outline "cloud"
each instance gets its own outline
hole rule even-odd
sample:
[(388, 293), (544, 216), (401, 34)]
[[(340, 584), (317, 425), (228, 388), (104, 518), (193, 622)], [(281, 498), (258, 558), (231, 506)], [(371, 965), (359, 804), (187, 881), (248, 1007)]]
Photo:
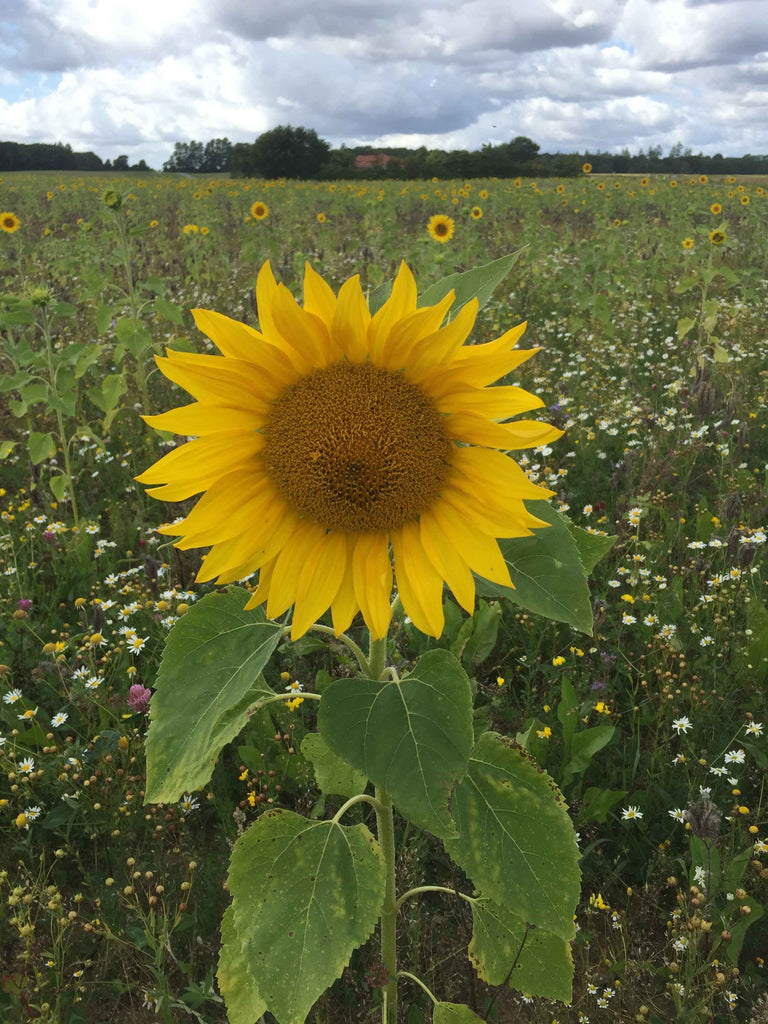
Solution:
[(326, 0), (281, 0), (280, 5), (243, 0), (165, 0), (23, 0), (7, 13), (0, 43), (0, 133), (17, 141), (64, 141), (112, 158), (122, 152), (160, 167), (176, 141), (224, 136), (246, 142), (279, 123), (309, 126), (333, 143), (403, 144), (471, 149), (526, 133), (544, 149), (618, 149), (677, 142), (726, 153), (768, 152), (768, 0), (730, 0), (721, 4), (676, 0), (558, 0), (522, 5), (503, 0)]

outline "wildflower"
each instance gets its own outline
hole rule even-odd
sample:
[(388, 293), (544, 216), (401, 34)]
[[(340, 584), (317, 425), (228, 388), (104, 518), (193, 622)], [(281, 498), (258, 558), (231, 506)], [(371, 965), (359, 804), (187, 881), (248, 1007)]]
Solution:
[(682, 716), (672, 721), (672, 727), (679, 735), (682, 733), (686, 733), (693, 727), (690, 721), (686, 716)]
[(190, 235), (197, 234), (199, 229), (197, 225), (192, 223), (188, 223), (182, 228), (183, 234), (188, 236)]
[(269, 211), (267, 204), (262, 201), (257, 201), (252, 204), (250, 211), (252, 217), (257, 220), (262, 220), (268, 217)]
[(33, 709), (29, 709), (25, 710), (22, 714), (18, 715), (18, 719), (22, 721), (29, 720), (35, 718), (37, 714), (38, 708), (36, 707)]
[(25, 774), (30, 774), (34, 771), (35, 765), (34, 759), (31, 757), (26, 757), (18, 764), (19, 771)]
[(682, 247), (687, 250), (693, 249), (695, 244), (693, 239), (687, 236), (682, 242)]
[(8, 211), (0, 213), (0, 229), (7, 233), (13, 233), (20, 227), (20, 221), (16, 214)]
[(326, 220), (326, 215), (321, 212), (317, 214), (317, 222), (321, 224), (325, 222)]
[(710, 646), (714, 644), (714, 639), (709, 635), (703, 635), (700, 639), (699, 644), (703, 647)]
[(712, 214), (717, 216), (722, 212), (722, 208), (721, 204), (716, 202), (710, 206), (710, 210)]
[(294, 681), (284, 688), (288, 692), (292, 693), (303, 692), (303, 685), (298, 680), (294, 680)]
[(58, 712), (52, 717), (51, 722), (51, 726), (55, 728), (59, 727), (63, 725), (67, 722), (68, 718), (68, 714), (65, 712)]
[(130, 687), (128, 696), (126, 701), (130, 708), (136, 713), (141, 713), (145, 714), (149, 712), (150, 700), (152, 695), (150, 690), (141, 684), (135, 684)]
[(730, 751), (725, 754), (724, 759), (726, 764), (734, 763), (741, 764), (745, 763), (746, 754), (744, 750), (739, 748)]
[(133, 636), (128, 644), (128, 648), (131, 654), (139, 653), (145, 646), (149, 638), (150, 637), (143, 637)]
[(543, 730), (537, 730), (537, 738), (548, 740), (552, 735), (552, 731), (549, 726), (545, 726)]
[(180, 809), (185, 813), (189, 813), (199, 809), (199, 801), (193, 796), (188, 793), (185, 793), (179, 802)]
[(637, 621), (636, 617), (626, 612), (622, 613), (622, 621), (624, 624), (631, 625)]
[(478, 206), (475, 206), (471, 208), (470, 214), (473, 219), (477, 220), (483, 218), (483, 212), (482, 208)]
[(685, 819), (685, 813), (684, 809), (680, 808), (676, 808), (667, 812), (675, 820), (679, 822), (684, 823)]
[(622, 810), (622, 819), (625, 820), (641, 819), (643, 816), (643, 811), (642, 813), (636, 805), (630, 805)]
[(638, 507), (634, 507), (629, 510), (628, 515), (628, 520), (631, 525), (638, 525), (642, 516), (642, 509)]
[(750, 722), (746, 727), (746, 732), (752, 735), (756, 736), (760, 736), (763, 731), (763, 727), (762, 723)]
[(22, 694), (21, 690), (14, 688), (3, 695), (3, 702), (10, 705), (16, 702), (22, 698)]
[(261, 332), (209, 311), (194, 311), (198, 325), (221, 347), (224, 357), (172, 352), (158, 363), (166, 375), (193, 391), (199, 402), (146, 420), (152, 426), (198, 437), (167, 455), (138, 478), (157, 499), (179, 501), (205, 490), (196, 507), (179, 523), (159, 528), (161, 533), (181, 535), (180, 548), (213, 545), (196, 579), (232, 582), (260, 569), (259, 585), (246, 607), (267, 603), (267, 616), (275, 619), (294, 605), (292, 636), (298, 639), (330, 605), (336, 633), (344, 632), (359, 608), (375, 639), (387, 634), (393, 578), (389, 553), (392, 544), (398, 591), (406, 614), (422, 632), (438, 637), (443, 629), (442, 591), (445, 580), (467, 612), (474, 609), (475, 588), (472, 572), (508, 587), (512, 582), (495, 537), (525, 536), (544, 524), (526, 510), (523, 499), (545, 498), (553, 493), (529, 481), (520, 466), (499, 451), (539, 446), (562, 435), (559, 429), (534, 421), (497, 422), (508, 415), (544, 405), (538, 398), (514, 386), (486, 389), (487, 385), (525, 360), (532, 353), (510, 351), (523, 331), (519, 326), (488, 345), (463, 346), (476, 317), (476, 303), (468, 302), (444, 328), (440, 327), (454, 298), (451, 292), (439, 304), (417, 308), (416, 283), (403, 263), (389, 299), (371, 319), (358, 278), (345, 282), (336, 298), (329, 286), (307, 265), (304, 310), (265, 265), (256, 283)]
[(558, 667), (563, 665), (566, 661), (565, 657), (561, 656), (556, 656), (552, 661), (553, 666)]

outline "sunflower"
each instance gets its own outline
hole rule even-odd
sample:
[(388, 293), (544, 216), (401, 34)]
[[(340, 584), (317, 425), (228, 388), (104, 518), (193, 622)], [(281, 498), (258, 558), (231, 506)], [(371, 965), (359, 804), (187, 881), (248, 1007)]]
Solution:
[(321, 224), (325, 222), (326, 220), (326, 215), (322, 212), (321, 212), (317, 214), (317, 222)]
[(649, 183), (649, 179), (647, 177), (643, 177), (645, 178), (642, 178), (640, 183), (642, 188), (643, 187), (647, 187)]
[(584, 174), (588, 174), (592, 172), (592, 167), (591, 163), (587, 162), (585, 162), (582, 167), (582, 170)]
[(20, 221), (16, 214), (11, 212), (2, 212), (0, 215), (0, 228), (7, 233), (14, 233), (20, 226)]
[(250, 211), (252, 217), (257, 220), (263, 220), (268, 216), (269, 212), (267, 204), (262, 201), (257, 201), (252, 204)]
[(477, 206), (473, 206), (471, 209), (470, 214), (473, 219), (481, 219), (483, 216), (483, 211), (481, 207)]
[(749, 205), (750, 201), (750, 197), (747, 195), (742, 195), (740, 198), (740, 203), (743, 205)]
[(434, 240), (441, 243), (445, 243), (451, 239), (454, 233), (454, 223), (453, 219), (445, 215), (435, 215), (430, 218), (427, 227), (427, 231)]
[(489, 194), (487, 190), (485, 189), (481, 189), (478, 194), (479, 198), (482, 200), (487, 200)]
[(726, 239), (726, 235), (723, 231), (719, 230), (714, 230), (709, 234), (709, 238), (712, 244), (717, 245), (721, 245)]
[(710, 212), (714, 215), (719, 215), (722, 211), (722, 205), (716, 202), (710, 206)]
[(672, 179), (669, 183), (670, 187), (673, 188), (677, 188), (678, 184), (677, 180)]
[(682, 242), (682, 247), (687, 250), (693, 249), (695, 244), (693, 239), (687, 236)]
[(422, 632), (438, 637), (443, 629), (442, 593), (444, 581), (469, 613), (475, 606), (474, 574), (509, 587), (512, 582), (496, 538), (525, 536), (545, 524), (527, 511), (523, 501), (547, 498), (553, 493), (529, 481), (520, 466), (503, 452), (545, 445), (563, 432), (536, 420), (508, 418), (544, 405), (540, 398), (515, 386), (487, 387), (526, 361), (536, 350), (514, 350), (525, 323), (487, 344), (465, 345), (477, 313), (477, 300), (466, 303), (446, 326), (441, 326), (455, 298), (452, 291), (435, 305), (418, 307), (413, 273), (402, 263), (388, 300), (372, 318), (357, 275), (344, 283), (337, 295), (308, 265), (304, 276), (304, 308), (275, 280), (268, 262), (259, 273), (256, 289), (260, 331), (211, 311), (193, 310), (198, 327), (219, 347), (222, 357), (170, 351), (156, 362), (164, 374), (191, 393), (196, 402), (146, 419), (150, 426), (197, 438), (168, 453), (138, 478), (158, 500), (179, 501), (203, 494), (184, 520), (161, 528), (182, 549), (213, 545), (196, 579), (230, 583), (259, 571), (258, 586), (246, 607), (267, 603), (266, 614), (275, 619), (294, 606), (292, 636), (298, 638), (330, 607), (336, 633), (346, 631), (358, 609), (376, 640), (387, 634), (394, 574), (404, 612)]
[(199, 229), (196, 224), (188, 223), (181, 229), (185, 235), (192, 235), (198, 233)]

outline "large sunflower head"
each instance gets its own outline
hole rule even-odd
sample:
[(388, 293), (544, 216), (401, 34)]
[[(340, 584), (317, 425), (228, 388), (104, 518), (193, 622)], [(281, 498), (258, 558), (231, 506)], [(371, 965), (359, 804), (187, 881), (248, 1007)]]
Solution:
[(551, 492), (534, 484), (505, 452), (546, 444), (562, 432), (536, 420), (510, 418), (543, 405), (541, 399), (515, 386), (489, 387), (537, 351), (515, 349), (525, 324), (484, 345), (466, 345), (478, 308), (474, 299), (445, 324), (453, 293), (435, 305), (418, 307), (414, 277), (403, 263), (388, 300), (372, 317), (356, 275), (337, 292), (306, 265), (303, 309), (265, 264), (257, 280), (260, 331), (211, 311), (193, 310), (198, 327), (218, 346), (222, 356), (169, 352), (157, 361), (162, 373), (191, 393), (196, 402), (146, 419), (151, 426), (196, 438), (170, 452), (138, 478), (159, 500), (178, 501), (202, 495), (187, 517), (160, 531), (177, 537), (179, 549), (210, 546), (197, 580), (230, 583), (259, 571), (259, 581), (248, 608), (265, 602), (268, 617), (279, 617), (294, 605), (292, 635), (298, 638), (330, 607), (336, 632), (343, 632), (359, 610), (375, 639), (387, 635), (393, 582), (406, 613), (421, 631), (437, 637), (443, 630), (442, 591), (445, 582), (467, 612), (475, 606), (474, 574), (510, 587), (512, 580), (496, 539), (529, 535), (532, 528), (547, 525), (528, 512), (523, 501), (549, 497)]

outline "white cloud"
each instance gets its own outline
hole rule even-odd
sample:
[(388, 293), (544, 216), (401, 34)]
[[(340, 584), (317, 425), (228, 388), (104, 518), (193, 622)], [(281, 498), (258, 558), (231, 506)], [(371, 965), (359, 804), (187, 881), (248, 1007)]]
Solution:
[(243, 0), (165, 0), (24, 0), (9, 14), (0, 50), (0, 135), (20, 141), (62, 141), (113, 158), (121, 152), (159, 167), (177, 141), (218, 137), (245, 142), (278, 123), (304, 124), (332, 142), (471, 148), (526, 133), (544, 149), (618, 149), (677, 142), (712, 153), (768, 152), (768, 0), (699, 3), (676, 0), (552, 0), (524, 5), (502, 0), (323, 0), (281, 0), (280, 5)]

